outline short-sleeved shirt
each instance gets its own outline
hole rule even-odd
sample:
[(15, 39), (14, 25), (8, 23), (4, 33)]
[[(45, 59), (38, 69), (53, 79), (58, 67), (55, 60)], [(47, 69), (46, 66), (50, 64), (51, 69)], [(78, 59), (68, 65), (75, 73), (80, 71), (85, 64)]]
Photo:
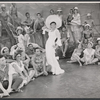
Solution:
[(17, 65), (16, 66), (20, 71), (24, 71), (24, 65), (22, 61), (20, 61), (21, 65), (20, 67), (17, 62), (14, 62), (10, 64), (10, 68), (9, 73), (12, 74), (17, 74), (17, 73), (14, 67), (13, 66), (13, 65)]
[(86, 55), (85, 56), (86, 61), (91, 61), (94, 57), (95, 50), (93, 49), (92, 48), (90, 53), (88, 50), (89, 49), (86, 49), (82, 52)]

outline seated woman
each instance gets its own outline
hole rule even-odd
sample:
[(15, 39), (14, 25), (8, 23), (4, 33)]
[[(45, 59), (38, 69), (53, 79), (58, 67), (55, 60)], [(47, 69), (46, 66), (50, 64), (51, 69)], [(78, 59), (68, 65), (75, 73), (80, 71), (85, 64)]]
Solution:
[(61, 46), (61, 50), (63, 54), (63, 57), (65, 57), (65, 54), (67, 50), (68, 46), (68, 42), (70, 35), (69, 37), (69, 33), (66, 29), (66, 27), (62, 27), (61, 37), (61, 41), (63, 45)]
[(9, 49), (7, 47), (3, 47), (1, 50), (1, 55), (3, 55), (6, 59), (7, 63), (10, 63), (14, 61), (11, 55), (10, 54)]
[(35, 72), (35, 76), (37, 77), (42, 75), (46, 75), (47, 77), (49, 70), (50, 72), (51, 68), (50, 66), (46, 66), (46, 57), (44, 53), (41, 53), (41, 50), (38, 48), (36, 48), (35, 51), (35, 53), (32, 58), (32, 64), (34, 68)]
[(69, 63), (78, 62), (81, 67), (82, 65), (82, 64), (80, 60), (82, 59), (80, 57), (82, 53), (82, 47), (81, 43), (80, 43), (77, 48), (76, 48), (72, 54), (71, 59), (71, 61), (68, 61)]
[(97, 63), (100, 64), (100, 38), (97, 38), (97, 44), (95, 48), (95, 55), (98, 59), (99, 62)]
[(16, 53), (15, 51), (14, 58), (16, 61), (12, 63), (12, 65), (16, 71), (16, 72), (20, 74), (24, 81), (22, 81), (26, 83), (24, 84), (28, 84), (30, 82), (32, 77), (29, 76), (25, 68), (23, 61), (20, 59), (22, 59), (21, 56), (22, 50), (18, 50)]
[(12, 72), (11, 69), (10, 65), (6, 64), (6, 60), (5, 57), (1, 56), (0, 57), (0, 87), (1, 91), (0, 92), (1, 94), (0, 95), (1, 97), (5, 96), (9, 96), (9, 93), (13, 91), (11, 90), (13, 90), (17, 91), (19, 86), (20, 86), (20, 85), (22, 81), (22, 79), (18, 76), (19, 77), (15, 77), (12, 79), (11, 71), (12, 73), (13, 71)]
[(7, 96), (9, 96), (9, 94), (7, 90), (9, 82), (9, 80), (7, 78), (8, 74), (7, 76), (8, 72), (8, 67), (6, 65), (6, 61), (5, 56), (4, 58), (1, 54), (0, 56), (0, 97)]
[(80, 60), (85, 63), (84, 64), (84, 65), (93, 64), (97, 62), (98, 60), (99, 59), (94, 57), (95, 53), (95, 50), (91, 47), (93, 47), (93, 43), (92, 42), (88, 42), (87, 48), (83, 51), (84, 55), (82, 59)]
[(31, 80), (34, 80), (34, 78), (33, 78), (35, 73), (34, 69), (30, 67), (30, 64), (31, 60), (28, 55), (24, 52), (22, 52), (21, 55), (21, 59), (23, 62), (25, 69), (27, 72)]

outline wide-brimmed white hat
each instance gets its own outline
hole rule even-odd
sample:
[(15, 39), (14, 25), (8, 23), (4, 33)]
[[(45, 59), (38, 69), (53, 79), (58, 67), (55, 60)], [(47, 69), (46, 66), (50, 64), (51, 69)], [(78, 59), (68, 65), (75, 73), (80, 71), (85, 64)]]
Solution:
[(2, 9), (2, 7), (6, 7), (5, 4), (2, 4), (1, 7)]
[(61, 12), (63, 10), (60, 8), (58, 8), (57, 12)]
[(51, 22), (55, 22), (56, 24), (56, 28), (60, 28), (62, 24), (61, 18), (59, 16), (55, 15), (52, 15), (48, 16), (45, 23), (47, 28), (51, 29), (50, 28), (50, 24)]
[(90, 12), (89, 14), (88, 12), (87, 16), (91, 16)]
[(17, 33), (19, 29), (20, 30), (23, 32), (23, 28), (19, 26), (20, 27), (17, 27), (16, 31)]
[(9, 51), (8, 47), (3, 47), (1, 50), (1, 55), (5, 54), (3, 53), (5, 49), (8, 49)]

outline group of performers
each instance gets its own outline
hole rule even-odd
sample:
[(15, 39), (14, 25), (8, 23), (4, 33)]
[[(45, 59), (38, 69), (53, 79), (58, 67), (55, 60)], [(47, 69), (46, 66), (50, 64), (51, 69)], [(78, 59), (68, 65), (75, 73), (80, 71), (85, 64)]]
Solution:
[(5, 96), (9, 96), (11, 92), (22, 92), (21, 88), (29, 83), (29, 82), (42, 75), (47, 76), (48, 74), (59, 75), (64, 73), (65, 71), (61, 68), (56, 55), (56, 51), (59, 47), (60, 49), (64, 58), (66, 56), (66, 52), (68, 49), (68, 47), (70, 44), (71, 39), (75, 45), (75, 48), (71, 56), (69, 63), (78, 62), (81, 67), (84, 63), (84, 65), (98, 63), (99, 65), (100, 53), (100, 38), (97, 39), (97, 43), (96, 49), (93, 49), (94, 43), (94, 31), (93, 33), (94, 22), (92, 18), (90, 13), (87, 14), (87, 18), (84, 22), (83, 25), (81, 21), (81, 16), (80, 16), (78, 7), (75, 7), (71, 9), (67, 19), (64, 19), (63, 16), (62, 10), (60, 7), (57, 11), (57, 15), (53, 9), (50, 10), (50, 15), (45, 19), (44, 20), (43, 15), (40, 14), (42, 13), (37, 13), (37, 18), (35, 19), (31, 19), (29, 11), (25, 13), (26, 19), (23, 23), (18, 15), (17, 7), (15, 3), (12, 3), (9, 12), (7, 12), (6, 7), (3, 3), (1, 6), (2, 13), (1, 11), (0, 15), (0, 19), (1, 23), (0, 27), (1, 31), (0, 36), (4, 35), (2, 31), (4, 28), (7, 32), (10, 38), (11, 44), (12, 44), (10, 48), (4, 45), (2, 45), (0, 57), (0, 95), (1, 97)]

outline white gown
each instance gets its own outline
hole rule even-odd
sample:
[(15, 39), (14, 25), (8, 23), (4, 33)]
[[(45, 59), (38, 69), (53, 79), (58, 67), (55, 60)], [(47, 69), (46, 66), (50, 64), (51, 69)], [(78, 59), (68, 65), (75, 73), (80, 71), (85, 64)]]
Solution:
[(46, 43), (46, 54), (47, 62), (50, 66), (51, 64), (52, 69), (51, 67), (51, 72), (56, 75), (64, 73), (64, 70), (60, 68), (60, 66), (56, 58), (55, 53), (55, 48), (52, 46), (55, 45), (55, 41), (57, 37), (58, 39), (56, 42), (57, 45), (60, 46), (61, 46), (60, 34), (58, 30), (59, 29), (55, 29), (52, 33), (52, 31), (49, 31), (48, 36), (49, 34), (49, 37)]

